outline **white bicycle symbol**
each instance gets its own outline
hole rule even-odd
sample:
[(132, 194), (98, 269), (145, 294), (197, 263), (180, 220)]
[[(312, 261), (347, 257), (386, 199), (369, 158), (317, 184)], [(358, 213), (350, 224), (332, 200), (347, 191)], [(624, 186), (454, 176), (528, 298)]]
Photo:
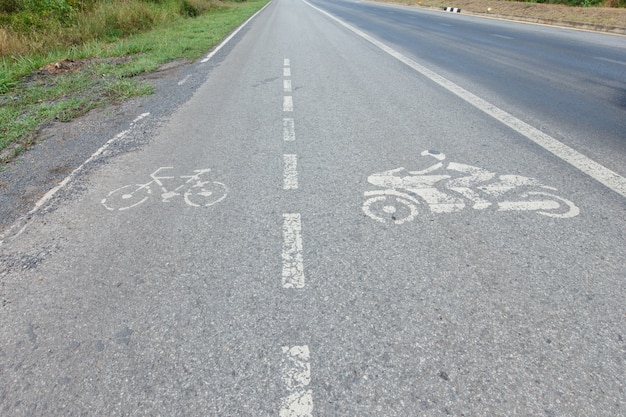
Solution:
[[(445, 167), (447, 172), (433, 175), (430, 173), (444, 168), (445, 154), (435, 151), (424, 151), (420, 155), (434, 157), (438, 162), (426, 169), (417, 171), (408, 171), (403, 167), (369, 175), (368, 182), (373, 185), (386, 188), (382, 190), (365, 191), (364, 195), (369, 198), (364, 202), (362, 208), (366, 215), (379, 222), (390, 222), (401, 224), (414, 220), (418, 213), (417, 207), (426, 203), (432, 213), (450, 213), (462, 210), (469, 204), (474, 210), (482, 210), (493, 206), (498, 211), (534, 211), (541, 215), (559, 218), (569, 218), (579, 215), (579, 209), (570, 201), (552, 193), (557, 188), (547, 186), (532, 178), (516, 175), (499, 175), (478, 167), (452, 162)], [(458, 172), (465, 175), (458, 177)]]
[(174, 167), (160, 167), (149, 176), (153, 179), (145, 184), (131, 184), (123, 186), (110, 192), (101, 202), (107, 210), (113, 211), (117, 210), (122, 211), (136, 207), (149, 199), (152, 194), (153, 186), (158, 186), (162, 202), (167, 203), (172, 199), (178, 196), (182, 196), (185, 203), (191, 207), (211, 206), (222, 201), (227, 196), (227, 187), (221, 182), (207, 180), (203, 181), (200, 176), (208, 173), (211, 169), (204, 169), (194, 170), (194, 175), (183, 175), (179, 177), (185, 182), (172, 190), (168, 190), (163, 181), (177, 179), (173, 176), (161, 176), (160, 171), (172, 169)]

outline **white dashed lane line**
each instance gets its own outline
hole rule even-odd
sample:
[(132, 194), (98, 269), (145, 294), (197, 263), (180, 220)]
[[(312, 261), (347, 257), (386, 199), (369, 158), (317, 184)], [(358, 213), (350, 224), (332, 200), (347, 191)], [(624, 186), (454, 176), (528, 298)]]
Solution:
[(284, 179), (283, 190), (294, 190), (298, 188), (297, 162), (297, 156), (294, 154), (283, 154), (284, 164)]
[(303, 249), (301, 232), (302, 230), (301, 221), (301, 217), (299, 213), (283, 214), (283, 244), (282, 259), (283, 263), (282, 274), (282, 284), (284, 289), (301, 289), (305, 287), (305, 279), (303, 261)]
[(293, 110), (293, 100), (292, 96), (284, 96), (283, 105), (283, 111), (286, 112), (292, 112)]
[(283, 121), (283, 137), (284, 141), (295, 141), (295, 126), (294, 119), (292, 118), (284, 118)]
[(311, 380), (310, 352), (307, 345), (299, 346), (282, 346), (283, 356), (284, 362), (282, 372), (282, 376), (287, 394), (281, 401), (280, 417), (312, 417), (313, 407), (312, 391), (309, 387)]
[[(312, 417), (313, 409), (313, 392), (309, 387), (311, 380), (311, 372), (309, 360), (310, 354), (308, 345), (282, 346), (283, 357), (282, 376), (284, 383), (285, 395), (281, 401), (279, 417)], [(284, 289), (298, 290), (305, 287), (301, 217), (300, 213), (289, 213), (283, 215), (282, 284)], [(283, 154), (284, 167), (283, 184), (283, 190), (298, 190), (297, 154)], [(295, 142), (295, 122), (293, 117), (283, 117), (283, 142)], [(283, 112), (293, 112), (293, 97), (285, 94), (283, 102)], [(290, 60), (286, 57), (283, 62), (283, 77), (291, 77)], [(292, 89), (291, 79), (283, 79), (283, 93), (291, 93)]]

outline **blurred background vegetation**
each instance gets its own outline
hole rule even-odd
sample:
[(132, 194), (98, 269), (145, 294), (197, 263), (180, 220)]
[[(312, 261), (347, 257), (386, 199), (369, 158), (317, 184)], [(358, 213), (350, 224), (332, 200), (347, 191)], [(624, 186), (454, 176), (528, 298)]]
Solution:
[(11, 56), (29, 53), (45, 53), (55, 48), (76, 45), (94, 40), (110, 42), (128, 35), (148, 30), (162, 23), (181, 18), (195, 17), (224, 6), (220, 0), (0, 0), (0, 56)]
[(137, 75), (149, 73), (174, 60), (193, 60), (202, 56), (230, 32), (262, 7), (266, 0), (22, 0), (0, 0), (0, 172), (12, 160), (39, 140), (38, 132), (41, 127), (53, 121), (67, 122), (92, 109), (133, 97), (154, 93), (154, 87)]

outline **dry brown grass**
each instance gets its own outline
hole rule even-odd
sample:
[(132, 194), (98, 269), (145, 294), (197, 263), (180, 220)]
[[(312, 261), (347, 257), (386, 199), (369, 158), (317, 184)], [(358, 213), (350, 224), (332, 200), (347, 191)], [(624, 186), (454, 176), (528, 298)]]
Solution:
[(27, 45), (23, 38), (12, 32), (10, 32), (3, 28), (0, 28), (0, 56), (4, 56), (14, 54), (20, 54), (25, 52), (28, 50)]
[(443, 7), (447, 6), (461, 8), (463, 12), (477, 13), (503, 17), (522, 18), (519, 20), (530, 20), (535, 19), (546, 23), (559, 22), (568, 22), (591, 25), (602, 25), (619, 28), (626, 28), (626, 8), (596, 7), (573, 7), (561, 5), (545, 4), (499, 0), (377, 0), (383, 2), (413, 5), (420, 5), (424, 7)]

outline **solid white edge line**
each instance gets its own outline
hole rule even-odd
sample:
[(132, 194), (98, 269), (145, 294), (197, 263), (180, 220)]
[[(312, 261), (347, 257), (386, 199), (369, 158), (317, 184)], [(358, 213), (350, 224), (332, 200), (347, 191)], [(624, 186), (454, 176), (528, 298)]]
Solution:
[(213, 50), (203, 59), (199, 62), (206, 63), (236, 35), (240, 31), (253, 19), (272, 3), (272, 1), (270, 1), (243, 23), (233, 32), (226, 38)]
[(133, 121), (128, 129), (119, 133), (108, 141), (88, 158), (86, 161), (73, 171), (55, 187), (47, 192), (39, 201), (35, 203), (35, 207), (28, 213), (32, 215), (42, 206), (50, 200), (57, 192), (71, 181), (83, 168), (106, 150), (111, 144), (127, 135), (132, 129), (137, 122), (148, 116), (151, 113), (143, 113), (135, 119)]
[(622, 196), (626, 198), (626, 178), (600, 164), (523, 121), (468, 91), (458, 85), (421, 65), (381, 42), (330, 14), (306, 1), (301, 0), (306, 4), (377, 47), (385, 52), (446, 89), (470, 104), (519, 133), (556, 156)]
[(27, 226), (27, 222), (24, 224), (25, 220), (36, 213), (49, 201), (53, 198), (55, 194), (73, 180), (84, 168), (88, 164), (100, 155), (113, 143), (123, 138), (131, 132), (136, 123), (150, 115), (150, 113), (146, 112), (135, 118), (131, 123), (129, 128), (119, 133), (109, 140), (97, 150), (77, 168), (75, 169), (57, 185), (44, 194), (44, 196), (37, 201), (32, 209), (28, 212), (27, 216), (19, 219), (2, 235), (0, 235), (0, 245), (4, 244), (4, 240), (11, 232), (11, 231), (20, 225), (24, 226), (12, 237), (17, 237), (24, 231)]

